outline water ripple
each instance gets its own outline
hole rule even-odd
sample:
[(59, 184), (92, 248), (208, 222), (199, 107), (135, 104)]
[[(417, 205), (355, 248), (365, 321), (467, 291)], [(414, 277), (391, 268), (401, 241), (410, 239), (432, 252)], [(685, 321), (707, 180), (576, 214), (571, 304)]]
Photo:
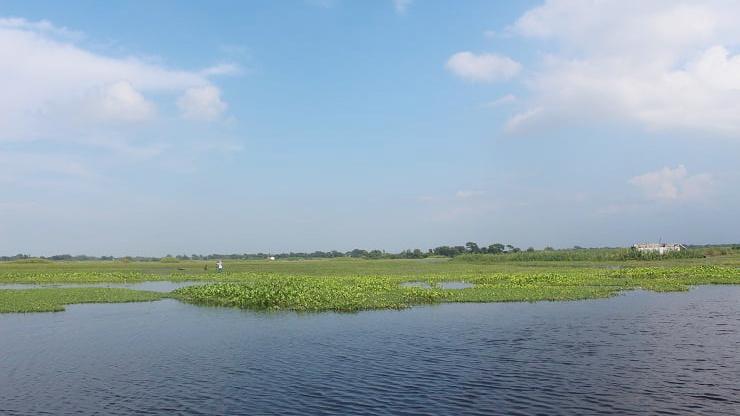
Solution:
[(202, 308), (169, 300), (145, 304), (73, 305), (64, 314), (0, 315), (0, 415), (74, 414), (289, 415), (323, 414), (436, 415), (630, 414), (634, 413), (740, 415), (739, 287), (702, 287), (687, 293), (663, 295), (640, 292), (605, 300), (566, 303), (454, 304), (399, 311), (381, 311), (352, 314), (258, 314), (230, 309)]

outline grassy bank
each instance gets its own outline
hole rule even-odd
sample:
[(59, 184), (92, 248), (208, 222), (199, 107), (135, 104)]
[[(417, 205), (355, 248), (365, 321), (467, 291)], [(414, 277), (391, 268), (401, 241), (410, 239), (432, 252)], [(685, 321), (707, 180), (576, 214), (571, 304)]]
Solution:
[(732, 254), (734, 249), (728, 248), (718, 248), (706, 249), (694, 248), (662, 254), (636, 251), (630, 248), (610, 248), (606, 249), (569, 249), (553, 250), (523, 251), (501, 254), (466, 254), (455, 257), (455, 261), (486, 264), (495, 263), (544, 261), (553, 262), (611, 262), (634, 261), (668, 261), (682, 259), (695, 259)]
[(0, 290), (0, 313), (25, 312), (50, 312), (63, 311), (65, 305), (87, 303), (108, 303), (141, 302), (158, 300), (168, 295), (160, 293), (113, 288), (45, 288), (43, 289), (15, 290)]
[(452, 279), (496, 273), (543, 272), (587, 269), (596, 270), (619, 268), (653, 267), (660, 268), (706, 266), (710, 265), (740, 267), (740, 250), (733, 254), (695, 258), (668, 258), (633, 260), (596, 260), (592, 258), (572, 261), (536, 258), (525, 260), (515, 256), (523, 253), (514, 253), (503, 255), (482, 255), (462, 256), (452, 260), (444, 258), (432, 258), (417, 260), (369, 260), (344, 258), (319, 260), (286, 261), (242, 260), (225, 262), (226, 274), (216, 274), (214, 262), (185, 260), (170, 263), (152, 262), (95, 261), (14, 262), (0, 262), (0, 283), (116, 283), (167, 280), (176, 281), (192, 280), (211, 281), (238, 280), (252, 273), (255, 277), (284, 276), (332, 277), (361, 276), (384, 276), (423, 279), (436, 276), (451, 276)]

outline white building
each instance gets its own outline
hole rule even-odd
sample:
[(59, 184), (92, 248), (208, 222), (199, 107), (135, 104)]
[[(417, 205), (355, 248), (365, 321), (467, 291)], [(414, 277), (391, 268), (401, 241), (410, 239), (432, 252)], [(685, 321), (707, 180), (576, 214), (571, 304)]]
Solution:
[(640, 252), (645, 253), (657, 253), (661, 255), (676, 251), (680, 251), (686, 248), (684, 245), (678, 244), (656, 243), (639, 243), (632, 246), (632, 248)]

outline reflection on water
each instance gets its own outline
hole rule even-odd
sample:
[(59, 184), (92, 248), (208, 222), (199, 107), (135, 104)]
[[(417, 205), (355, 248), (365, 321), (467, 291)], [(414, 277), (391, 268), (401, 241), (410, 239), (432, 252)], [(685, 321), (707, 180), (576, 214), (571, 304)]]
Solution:
[(640, 413), (740, 415), (740, 331), (740, 286), (699, 287), (688, 293), (664, 294), (634, 291), (612, 299), (561, 303), (449, 304), (398, 311), (378, 311), (349, 314), (256, 313), (232, 309), (199, 307), (168, 300), (153, 303), (69, 306), (63, 314), (0, 314), (0, 415), (53, 414), (232, 414), (547, 414)]

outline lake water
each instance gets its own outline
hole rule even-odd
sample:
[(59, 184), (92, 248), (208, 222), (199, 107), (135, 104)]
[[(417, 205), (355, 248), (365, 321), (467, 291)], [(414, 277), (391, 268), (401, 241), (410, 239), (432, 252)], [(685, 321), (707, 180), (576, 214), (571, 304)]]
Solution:
[(187, 305), (171, 300), (137, 304), (71, 305), (62, 313), (0, 315), (0, 415), (60, 414), (181, 414), (185, 415), (312, 414), (372, 414), (395, 415), (430, 414), (677, 414), (740, 415), (740, 286), (706, 286), (684, 293), (631, 292), (612, 299), (557, 303), (449, 304), (398, 311), (376, 311), (353, 314), (271, 314)]

